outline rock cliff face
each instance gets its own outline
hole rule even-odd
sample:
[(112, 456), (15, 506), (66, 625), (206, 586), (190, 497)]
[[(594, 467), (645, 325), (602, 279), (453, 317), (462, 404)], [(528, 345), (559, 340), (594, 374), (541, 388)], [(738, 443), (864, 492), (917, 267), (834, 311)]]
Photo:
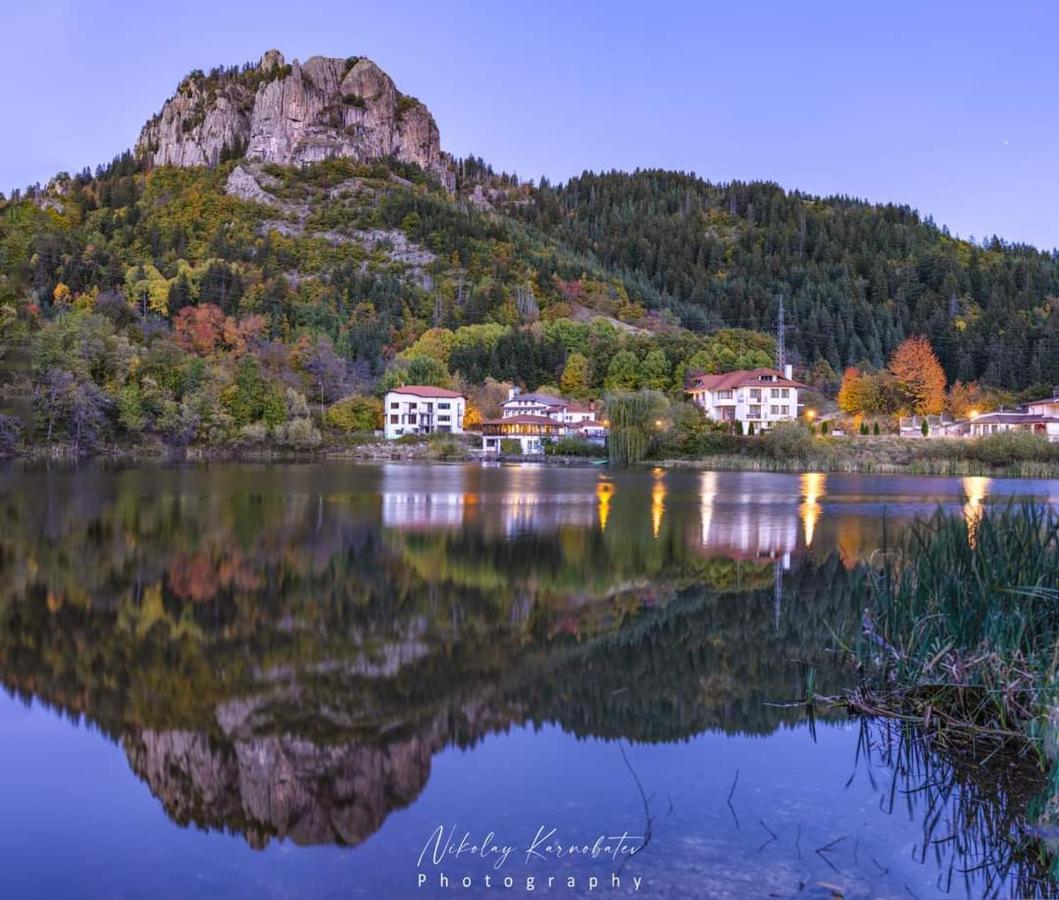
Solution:
[(431, 113), (420, 101), (399, 92), (391, 78), (370, 60), (354, 57), (347, 59), (316, 57), (287, 64), (279, 50), (269, 50), (254, 68), (215, 70), (208, 75), (196, 71), (182, 81), (177, 92), (145, 126), (136, 145), (136, 154), (152, 165), (213, 165), (227, 158), (241, 157), (284, 165), (300, 165), (337, 157), (365, 161), (388, 157), (417, 164), (438, 177), (452, 190), (456, 181), (449, 159), (441, 150), (439, 132)]

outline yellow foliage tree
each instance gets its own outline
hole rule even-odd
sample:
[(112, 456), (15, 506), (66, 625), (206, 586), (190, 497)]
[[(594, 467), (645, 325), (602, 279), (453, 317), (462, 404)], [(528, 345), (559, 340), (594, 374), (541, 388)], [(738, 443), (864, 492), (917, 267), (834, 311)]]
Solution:
[(53, 302), (57, 305), (64, 306), (68, 304), (71, 300), (72, 295), (71, 290), (64, 282), (59, 282), (54, 289), (53, 294)]
[(889, 369), (899, 384), (905, 397), (905, 404), (911, 413), (922, 415), (935, 415), (944, 411), (946, 378), (941, 365), (929, 341), (923, 336), (913, 336), (905, 340), (894, 352), (890, 360)]

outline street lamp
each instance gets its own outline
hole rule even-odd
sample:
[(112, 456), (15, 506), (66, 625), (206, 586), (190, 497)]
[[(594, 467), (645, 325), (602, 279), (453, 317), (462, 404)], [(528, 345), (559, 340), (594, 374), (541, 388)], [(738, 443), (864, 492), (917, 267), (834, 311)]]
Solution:
[(809, 409), (804, 412), (806, 417), (811, 423), (816, 414), (815, 410)]
[(971, 409), (969, 412), (969, 417), (972, 419), (978, 418), (979, 412), (977, 409)]

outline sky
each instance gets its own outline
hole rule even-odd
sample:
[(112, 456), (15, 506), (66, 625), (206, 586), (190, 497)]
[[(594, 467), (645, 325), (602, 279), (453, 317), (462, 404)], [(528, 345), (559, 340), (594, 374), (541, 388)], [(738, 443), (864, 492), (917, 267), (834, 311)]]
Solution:
[(0, 32), (6, 35), (0, 66), (0, 189), (5, 191), (106, 161), (133, 144), (145, 120), (159, 109), (188, 70), (255, 60), (270, 46), (303, 60), (313, 55), (369, 56), (392, 76), (400, 89), (425, 101), (439, 124), (443, 148), (456, 155), (474, 154), (524, 178), (562, 180), (585, 171), (661, 167), (695, 172), (710, 181), (767, 180), (814, 194), (840, 194), (910, 205), (962, 237), (996, 235), (1048, 249), (1059, 246), (1059, 67), (1054, 46), (1059, 27), (1059, 2), (757, 2), (624, 2), (516, 2), (241, 0), (183, 0), (179, 3), (12, 0), (0, 9)]

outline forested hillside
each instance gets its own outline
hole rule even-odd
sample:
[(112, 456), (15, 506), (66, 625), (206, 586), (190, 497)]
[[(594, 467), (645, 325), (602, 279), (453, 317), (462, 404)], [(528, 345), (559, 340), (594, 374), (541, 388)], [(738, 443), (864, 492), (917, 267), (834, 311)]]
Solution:
[(586, 174), (558, 186), (542, 185), (516, 214), (579, 253), (585, 254), (641, 292), (649, 302), (672, 310), (688, 328), (698, 331), (723, 325), (773, 330), (780, 296), (784, 296), (789, 345), (806, 365), (823, 358), (836, 370), (855, 364), (881, 365), (906, 335), (925, 334), (938, 352), (949, 379), (980, 380), (1008, 388), (1059, 381), (1059, 257), (994, 238), (983, 246), (956, 239), (904, 205), (874, 205), (843, 197), (817, 198), (762, 182), (714, 185), (690, 175), (662, 170), (632, 173)]
[(78, 449), (105, 439), (210, 444), (273, 439), (296, 446), (313, 444), (328, 405), (355, 394), (358, 401), (334, 416), (348, 430), (371, 428), (375, 398), (388, 384), (416, 382), (460, 386), (478, 414), (492, 406), (506, 383), (597, 399), (607, 392), (650, 388), (680, 399), (687, 373), (771, 364), (780, 297), (786, 312), (788, 356), (816, 388), (836, 389), (842, 368), (881, 368), (904, 337), (922, 333), (934, 345), (949, 381), (978, 382), (1012, 390), (1059, 382), (1059, 260), (1053, 255), (994, 239), (985, 246), (955, 239), (908, 208), (789, 193), (769, 183), (713, 185), (687, 174), (655, 171), (583, 175), (561, 185), (533, 185), (494, 171), (480, 159), (451, 160), (442, 176), (393, 157), (363, 163), (344, 158), (288, 167), (227, 154), (211, 167), (156, 167), (128, 153), (108, 164), (0, 199), (0, 354), (9, 353), (3, 392), (33, 396), (38, 438), (69, 440)]

